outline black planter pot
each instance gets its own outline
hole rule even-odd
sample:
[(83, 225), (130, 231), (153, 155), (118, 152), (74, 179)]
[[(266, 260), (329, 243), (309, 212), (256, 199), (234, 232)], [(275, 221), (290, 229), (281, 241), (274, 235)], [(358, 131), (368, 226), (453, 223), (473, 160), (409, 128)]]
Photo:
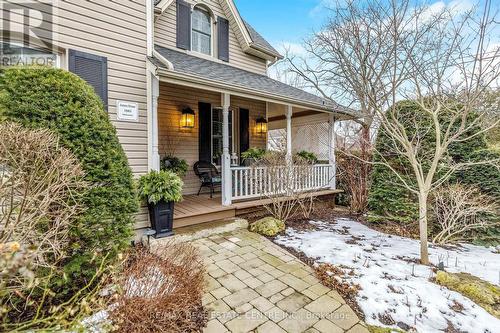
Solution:
[(161, 238), (173, 235), (173, 225), (174, 205), (174, 201), (167, 202), (162, 200), (156, 204), (151, 203), (148, 205), (151, 224), (152, 228), (157, 233), (153, 236), (156, 238)]

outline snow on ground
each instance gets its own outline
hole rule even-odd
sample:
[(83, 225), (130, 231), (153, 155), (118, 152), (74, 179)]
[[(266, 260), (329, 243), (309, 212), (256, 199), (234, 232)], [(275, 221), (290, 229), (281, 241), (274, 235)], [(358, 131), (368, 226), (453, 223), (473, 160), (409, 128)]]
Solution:
[[(378, 315), (389, 314), (396, 323), (401, 322), (406, 324), (420, 332), (434, 332), (446, 329), (449, 323), (461, 331), (470, 332), (500, 332), (500, 321), (470, 300), (458, 293), (428, 281), (434, 274), (429, 267), (411, 262), (419, 258), (419, 241), (377, 232), (358, 222), (347, 219), (338, 219), (335, 223), (317, 222), (311, 221), (318, 229), (298, 231), (288, 228), (285, 235), (276, 237), (275, 242), (295, 249), (304, 253), (311, 258), (317, 258), (316, 262), (324, 262), (353, 268), (356, 275), (350, 276), (346, 274), (345, 281), (361, 285), (357, 300), (366, 317), (366, 323), (385, 327)], [(494, 249), (468, 245), (462, 247), (447, 249), (439, 247), (429, 248), (431, 262), (436, 265), (443, 260), (446, 269), (451, 272), (466, 272), (499, 285), (500, 263), (500, 254), (493, 253)], [(451, 308), (457, 301), (464, 309), (458, 313)]]

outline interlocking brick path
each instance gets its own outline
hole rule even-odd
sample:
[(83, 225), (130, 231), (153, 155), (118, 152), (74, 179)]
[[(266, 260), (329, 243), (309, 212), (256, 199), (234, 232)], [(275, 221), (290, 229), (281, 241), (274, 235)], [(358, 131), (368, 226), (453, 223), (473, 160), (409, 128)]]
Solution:
[(322, 285), (314, 275), (313, 270), (298, 259), (266, 238), (244, 229), (211, 236), (191, 241), (201, 250), (207, 265), (207, 291), (202, 300), (209, 312), (209, 321), (205, 332), (210, 333), (237, 332), (263, 332), (267, 333), (280, 332), (326, 332), (330, 333), (343, 332), (368, 332), (365, 326), (337, 292)]

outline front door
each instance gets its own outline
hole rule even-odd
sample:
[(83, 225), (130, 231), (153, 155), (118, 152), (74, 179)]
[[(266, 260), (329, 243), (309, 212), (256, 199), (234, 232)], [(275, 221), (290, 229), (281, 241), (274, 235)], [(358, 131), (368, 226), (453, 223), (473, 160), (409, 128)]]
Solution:
[(249, 120), (249, 110), (247, 109), (240, 108), (239, 111), (239, 144), (240, 162), (241, 160), (241, 153), (246, 152), (250, 147), (250, 143)]

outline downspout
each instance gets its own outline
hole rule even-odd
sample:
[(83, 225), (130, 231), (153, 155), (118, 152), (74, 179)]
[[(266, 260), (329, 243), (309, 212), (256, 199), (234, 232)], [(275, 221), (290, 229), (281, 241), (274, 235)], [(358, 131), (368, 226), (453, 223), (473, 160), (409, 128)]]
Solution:
[(159, 93), (159, 79), (157, 73), (158, 68), (149, 61), (149, 58), (154, 56), (154, 7), (153, 0), (146, 0), (146, 50), (147, 48), (146, 60), (147, 102), (148, 153), (148, 170), (159, 170), (160, 168), (159, 148), (158, 139), (158, 114), (157, 109)]

